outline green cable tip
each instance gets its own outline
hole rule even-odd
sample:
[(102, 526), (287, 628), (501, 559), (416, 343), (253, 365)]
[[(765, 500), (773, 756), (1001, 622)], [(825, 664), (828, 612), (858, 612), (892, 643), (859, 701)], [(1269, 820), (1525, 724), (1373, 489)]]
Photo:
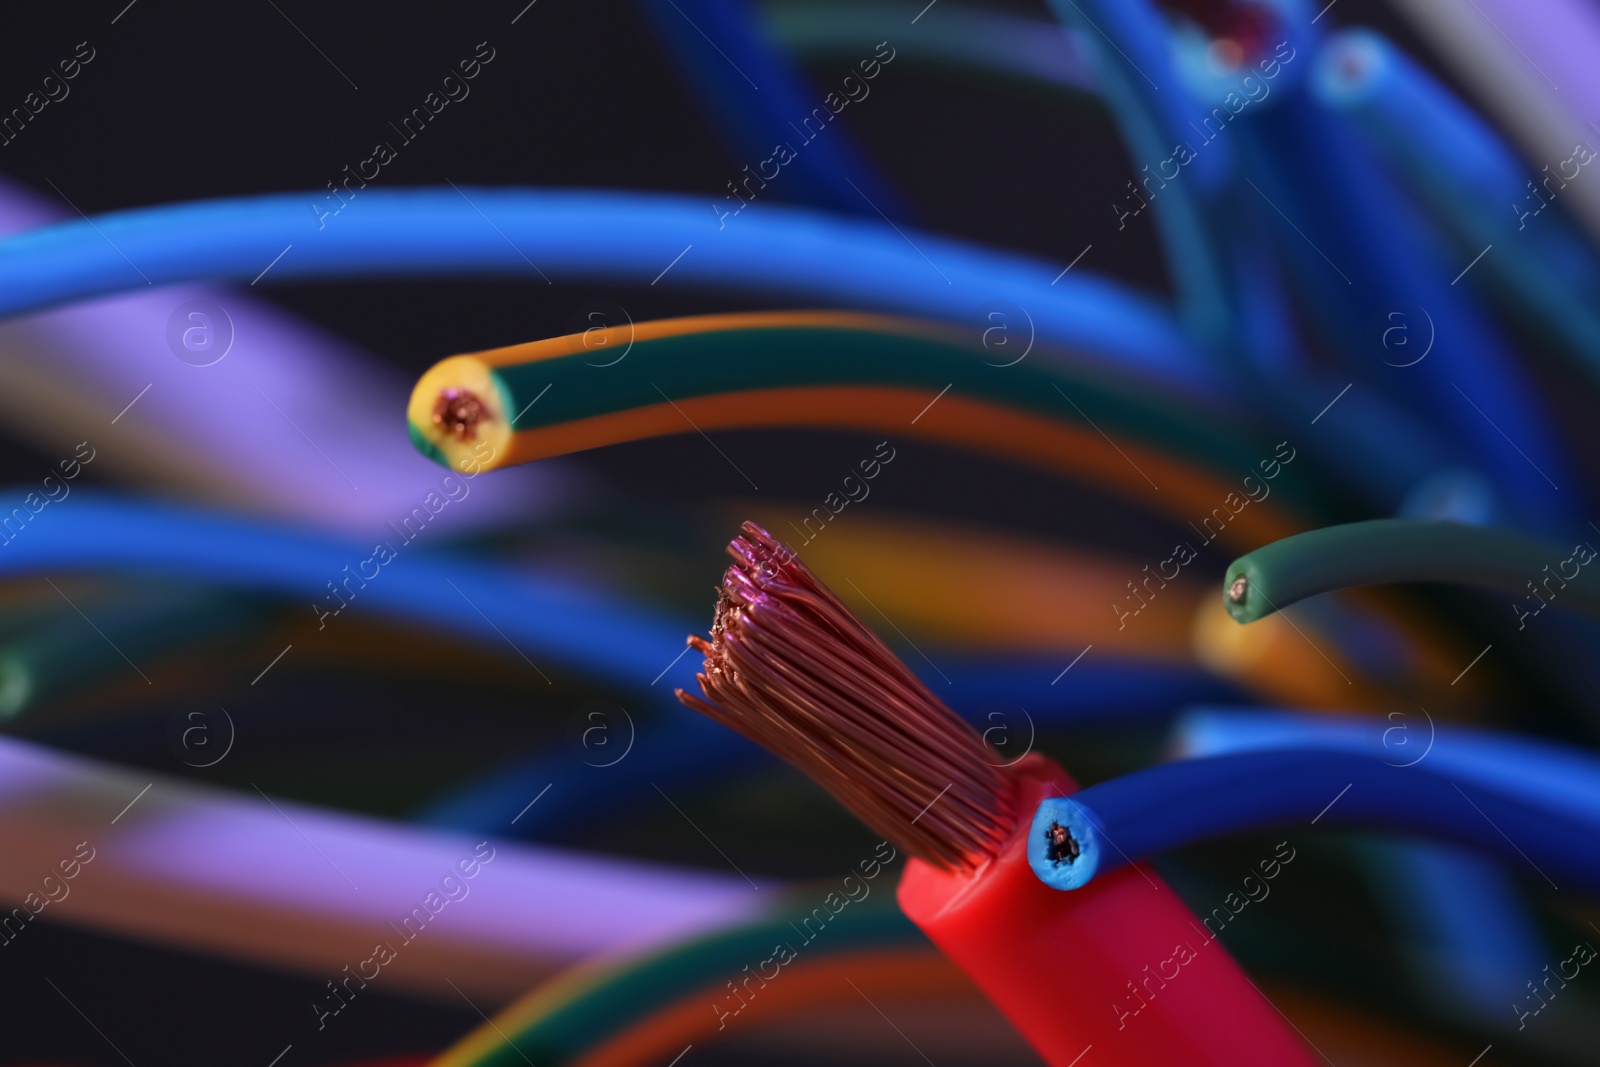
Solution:
[(1237, 559), (1229, 568), (1225, 576), (1223, 602), (1225, 607), (1232, 619), (1241, 624), (1251, 623), (1276, 610), (1263, 589), (1259, 585), (1260, 577), (1248, 563), (1250, 556)]
[(1512, 596), (1508, 609), (1520, 621), (1540, 612), (1547, 601), (1569, 610), (1600, 616), (1600, 575), (1587, 565), (1598, 553), (1585, 541), (1570, 550), (1514, 531), (1435, 520), (1386, 519), (1334, 526), (1302, 533), (1273, 542), (1236, 559), (1226, 571), (1223, 602), (1234, 621), (1248, 624), (1308, 597), (1357, 586), (1394, 583), (1446, 583), (1472, 586)]

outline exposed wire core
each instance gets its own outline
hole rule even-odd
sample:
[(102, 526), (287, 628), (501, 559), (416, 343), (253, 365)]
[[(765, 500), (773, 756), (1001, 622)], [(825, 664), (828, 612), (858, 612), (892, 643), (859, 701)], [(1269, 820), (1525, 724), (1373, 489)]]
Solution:
[(1247, 577), (1242, 575), (1235, 578), (1229, 585), (1227, 594), (1230, 602), (1234, 604), (1242, 604), (1247, 597), (1249, 585)]
[(992, 858), (1014, 824), (1013, 786), (998, 757), (974, 729), (955, 715), (781, 543), (748, 521), (727, 550), (736, 562), (724, 575), (710, 640), (691, 635), (688, 643), (706, 656), (699, 682), (707, 701), (678, 689), (679, 701), (769, 749), (810, 776), (868, 825), (909, 854), (948, 869), (973, 868)]
[(1271, 34), (1279, 29), (1282, 20), (1268, 5), (1257, 0), (1163, 0), (1163, 6), (1189, 16), (1213, 41), (1213, 49), (1218, 58), (1232, 58), (1232, 70), (1265, 54)]
[(435, 403), (432, 415), (434, 425), (442, 428), (446, 433), (453, 434), (462, 442), (476, 438), (476, 426), (490, 416), (487, 406), (470, 390), (446, 389), (441, 391)]
[(1051, 863), (1059, 867), (1064, 862), (1069, 863), (1076, 859), (1080, 853), (1080, 846), (1069, 830), (1053, 819), (1043, 833), (1047, 844), (1047, 856)]

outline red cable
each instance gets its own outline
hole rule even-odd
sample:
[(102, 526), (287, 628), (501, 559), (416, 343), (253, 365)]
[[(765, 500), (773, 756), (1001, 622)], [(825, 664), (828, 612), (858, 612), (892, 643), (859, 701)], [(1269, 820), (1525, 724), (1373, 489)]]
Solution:
[[(1141, 864), (1102, 876), (1082, 889), (1064, 893), (1044, 885), (1029, 867), (1026, 848), (1030, 818), (1022, 817), (994, 859), (970, 873), (943, 870), (912, 857), (897, 889), (901, 908), (989, 997), (1053, 1067), (1108, 1067), (1171, 1064), (1198, 1067), (1315, 1067), (1317, 1062), (1279, 1014), (1170, 888)], [(1016, 811), (1030, 815), (1044, 798), (1076, 792), (1076, 784), (1057, 764), (1034, 753), (1017, 763)]]

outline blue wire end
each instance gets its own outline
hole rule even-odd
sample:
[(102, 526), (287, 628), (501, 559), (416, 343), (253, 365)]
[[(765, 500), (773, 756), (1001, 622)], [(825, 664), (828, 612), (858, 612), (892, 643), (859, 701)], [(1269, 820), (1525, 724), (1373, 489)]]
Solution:
[(1046, 885), (1062, 891), (1080, 888), (1093, 879), (1100, 866), (1099, 836), (1093, 827), (1086, 809), (1069, 798), (1050, 798), (1041, 803), (1033, 819), (1027, 845), (1028, 861), (1034, 872)]

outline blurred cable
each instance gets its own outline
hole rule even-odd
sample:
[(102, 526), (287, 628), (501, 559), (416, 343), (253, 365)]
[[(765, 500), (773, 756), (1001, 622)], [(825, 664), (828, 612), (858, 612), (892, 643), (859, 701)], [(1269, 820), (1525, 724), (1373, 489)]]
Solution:
[(630, 958), (598, 962), (562, 976), (526, 995), (436, 1059), (432, 1067), (499, 1067), (535, 1061), (543, 1067), (580, 1063), (643, 1064), (658, 1056), (669, 1057), (685, 1043), (704, 1042), (747, 1010), (760, 1018), (815, 1007), (831, 997), (859, 998), (849, 983), (866, 984), (860, 995), (969, 996), (970, 983), (930, 948), (920, 932), (893, 907), (886, 884), (874, 884), (853, 873), (855, 900), (834, 889), (827, 907), (823, 902), (830, 889), (818, 886), (814, 902), (797, 891), (761, 917), (697, 939)]
[[(8, 844), (0, 855), (0, 897), (25, 916), (24, 897), (39, 890), (39, 878), (85, 842), (93, 856), (68, 885), (72, 904), (44, 917), (124, 936), (330, 979), (370, 958), (375, 940), (388, 942), (405, 964), (386, 973), (385, 984), (422, 996), (456, 996), (439, 978), (448, 974), (468, 995), (500, 1004), (557, 969), (598, 953), (668, 943), (767, 912), (770, 897), (739, 878), (507, 843), (492, 836), (485, 850), (475, 851), (478, 838), (427, 831), (251, 793), (239, 794), (58, 753), (0, 737), (0, 834)], [(447, 875), (467, 888), (435, 925), (409, 940), (393, 926), (421, 906)], [(457, 861), (485, 855), (492, 855), (469, 881), (462, 878)]]
[(761, 5), (764, 34), (807, 59), (837, 63), (859, 59), (863, 41), (892, 35), (897, 61), (946, 69), (963, 77), (975, 75), (1083, 96), (1094, 93), (1093, 81), (1080, 46), (1061, 27), (1045, 20), (943, 0), (937, 17), (918, 22), (912, 35), (905, 35), (904, 5), (880, 0), (859, 3), (848, 0), (769, 0)]
[[(68, 458), (85, 438), (104, 470), (136, 484), (341, 532), (366, 535), (428, 491), (437, 477), (394, 432), (395, 412), (403, 407), (406, 385), (394, 368), (244, 292), (188, 286), (149, 288), (144, 278), (119, 257), (130, 284), (122, 295), (0, 324), (0, 419), (44, 453)], [(525, 471), (483, 489), (478, 501), (452, 524), (463, 533), (549, 512), (562, 496), (563, 481), (552, 471)], [(49, 202), (9, 182), (0, 181), (0, 234), (10, 235), (56, 222), (63, 215)], [(266, 263), (239, 278), (248, 283)]]
[[(1576, 144), (1600, 147), (1591, 123), (1600, 111), (1600, 93), (1592, 74), (1593, 56), (1600, 51), (1600, 22), (1591, 6), (1581, 0), (1549, 0), (1533, 7), (1496, 0), (1394, 0), (1395, 5), (1440, 57), (1457, 80), (1468, 87), (1478, 105), (1495, 117), (1497, 124), (1520, 144), (1524, 158), (1533, 161), (1526, 177), (1536, 179), (1544, 168), (1570, 157)], [(1569, 206), (1594, 240), (1600, 241), (1600, 182), (1586, 181), (1571, 185)]]
[[(671, 55), (684, 81), (698, 94), (702, 105), (719, 120), (716, 125), (744, 170), (730, 176), (726, 210), (738, 211), (743, 202), (734, 187), (747, 189), (745, 195), (768, 196), (850, 214), (904, 218), (907, 208), (882, 175), (861, 152), (845, 123), (833, 121), (853, 103), (869, 99), (873, 80), (883, 73), (883, 52), (865, 38), (858, 39), (849, 61), (863, 63), (849, 75), (855, 89), (842, 84), (825, 91), (810, 85), (779, 44), (763, 33), (750, 0), (638, 0), (636, 7), (644, 13)], [(779, 144), (789, 147), (788, 157), (766, 175), (761, 164), (774, 162)], [(753, 176), (758, 192), (743, 185)], [(887, 59), (898, 58), (891, 43)]]
[(1195, 353), (1157, 302), (1081, 270), (1064, 276), (1060, 267), (924, 233), (778, 205), (721, 226), (701, 198), (655, 194), (472, 188), (424, 189), (363, 191), (357, 207), (320, 229), (311, 194), (285, 194), (181, 204), (114, 213), (35, 231), (0, 243), (0, 315), (13, 315), (148, 285), (204, 278), (258, 279), (268, 284), (331, 277), (478, 276), (603, 281), (647, 287), (655, 283), (769, 294), (968, 324), (979, 336), (992, 325), (980, 307), (1003, 297), (1022, 312), (1041, 343), (1080, 350), (1123, 370), (1216, 396), (1217, 376)]
[[(1544, 213), (1546, 204), (1533, 180), (1542, 175), (1563, 190), (1572, 174), (1533, 174), (1494, 130), (1410, 57), (1373, 30), (1354, 30), (1332, 37), (1318, 58), (1313, 87), (1320, 101), (1350, 117), (1419, 205), (1435, 213), (1458, 239), (1458, 247), (1468, 257), (1491, 246), (1472, 282), (1499, 298), (1529, 329), (1558, 341), (1568, 357), (1592, 379), (1600, 380), (1600, 260), (1559, 209)], [(1542, 195), (1555, 195), (1547, 184)]]
[[(939, 325), (838, 312), (766, 312), (692, 317), (625, 325), (444, 359), (419, 378), (408, 409), (412, 438), (421, 451), (453, 470), (492, 469), (620, 442), (695, 431), (780, 426), (844, 427), (927, 437), (1044, 466), (1145, 502), (1147, 486), (1167, 485), (1148, 506), (1185, 518), (1234, 497), (1218, 537), (1252, 539), (1292, 521), (1285, 514), (1311, 495), (1291, 478), (1280, 484), (1280, 503), (1247, 509), (1224, 471), (1251, 470), (1266, 452), (1271, 434), (1256, 430), (1256, 446), (1245, 443), (1246, 419), (1231, 419), (1224, 435), (1217, 419), (1191, 420), (1180, 395), (1068, 368), (1063, 361), (1026, 363), (1007, 354), (1003, 367), (980, 341)], [(885, 441), (877, 459), (892, 460), (895, 448)], [(595, 352), (605, 353), (603, 369), (594, 364)], [(1286, 442), (1277, 455), (1294, 457)]]

